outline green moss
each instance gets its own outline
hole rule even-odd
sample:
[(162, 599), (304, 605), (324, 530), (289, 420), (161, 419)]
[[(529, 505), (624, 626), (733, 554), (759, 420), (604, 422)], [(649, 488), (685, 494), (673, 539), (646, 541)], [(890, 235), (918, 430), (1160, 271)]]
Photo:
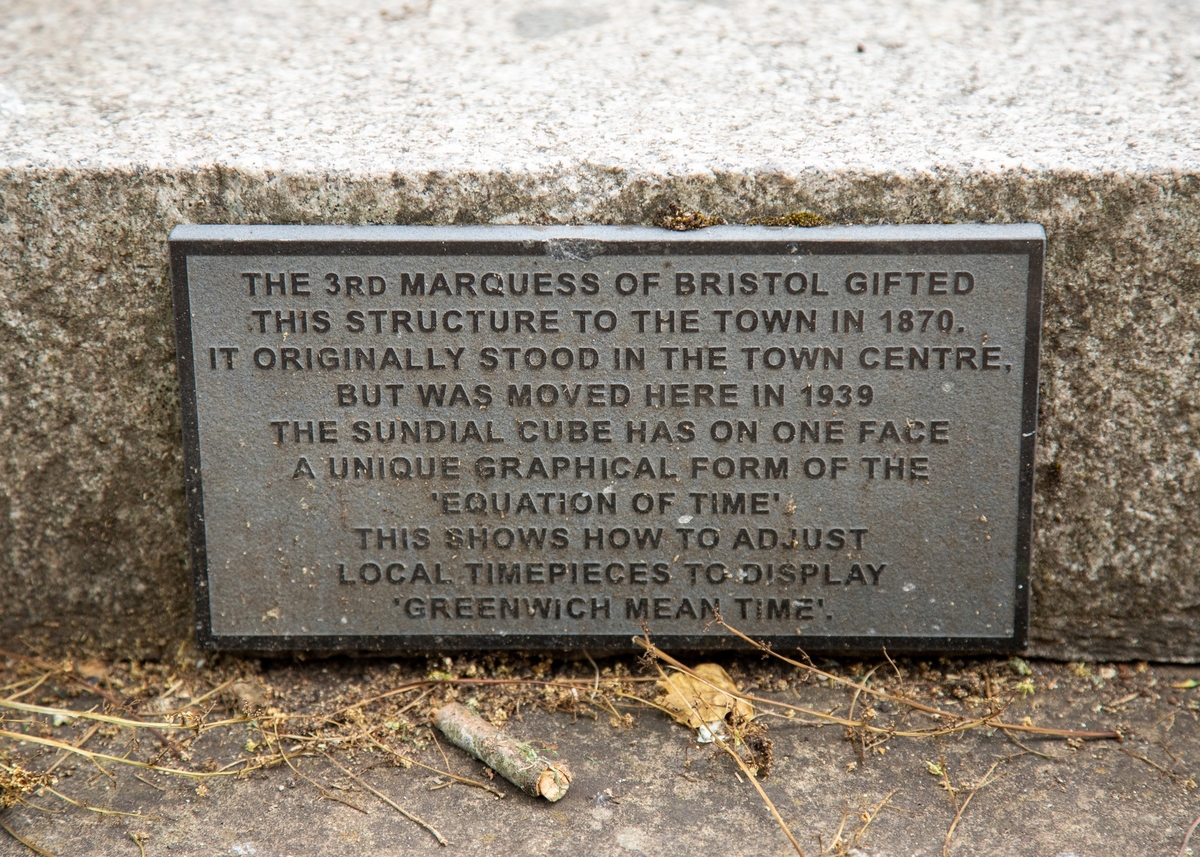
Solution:
[(660, 209), (655, 212), (652, 221), (655, 226), (676, 231), (687, 231), (725, 224), (726, 220), (718, 215), (714, 216), (695, 210), (687, 210), (672, 201), (665, 209)]
[(810, 228), (829, 224), (828, 220), (819, 214), (805, 210), (799, 210), (778, 216), (770, 216), (754, 218), (748, 221), (748, 225), (752, 225), (776, 227), (795, 227)]

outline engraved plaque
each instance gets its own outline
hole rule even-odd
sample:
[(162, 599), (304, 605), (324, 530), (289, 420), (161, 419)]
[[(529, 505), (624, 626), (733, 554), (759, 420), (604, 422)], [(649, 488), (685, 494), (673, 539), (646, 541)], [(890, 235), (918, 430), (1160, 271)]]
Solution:
[(1025, 645), (1044, 233), (1038, 225), (793, 228), (722, 227), (687, 233), (624, 227), (178, 227), (171, 244), (199, 642), (228, 649), (624, 648), (645, 628), (666, 647), (713, 648), (732, 644), (714, 617), (776, 645), (814, 650), (1006, 650)]

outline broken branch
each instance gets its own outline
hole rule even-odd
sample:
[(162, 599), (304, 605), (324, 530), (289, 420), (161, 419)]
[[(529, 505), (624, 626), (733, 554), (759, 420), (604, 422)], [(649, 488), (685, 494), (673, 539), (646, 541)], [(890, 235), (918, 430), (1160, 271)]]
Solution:
[(435, 723), (451, 742), (472, 755), (529, 795), (544, 798), (553, 803), (567, 794), (572, 776), (566, 765), (546, 759), (531, 745), (516, 740), (458, 703), (448, 703), (437, 712)]

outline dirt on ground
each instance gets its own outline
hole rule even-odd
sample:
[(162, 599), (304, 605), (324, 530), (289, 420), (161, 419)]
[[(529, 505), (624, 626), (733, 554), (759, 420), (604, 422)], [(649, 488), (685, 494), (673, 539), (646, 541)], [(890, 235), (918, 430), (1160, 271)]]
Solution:
[[(656, 650), (608, 658), (481, 653), (395, 658), (256, 659), (201, 653), (186, 644), (156, 657), (103, 658), (10, 650), (0, 656), (0, 854), (265, 854), (417, 853), (449, 849), (466, 853), (537, 853), (666, 854), (719, 847), (723, 854), (1187, 854), (1189, 829), (1200, 812), (1196, 791), (1200, 760), (1200, 668), (1139, 663), (1070, 664), (1009, 658), (785, 659), (763, 651), (724, 657), (679, 657)], [(528, 797), (448, 742), (431, 724), (435, 710), (453, 700), (565, 762), (575, 772), (569, 795), (556, 805)], [(706, 660), (724, 668), (739, 697), (721, 722), (697, 729), (664, 692), (669, 676), (706, 676), (692, 669)]]

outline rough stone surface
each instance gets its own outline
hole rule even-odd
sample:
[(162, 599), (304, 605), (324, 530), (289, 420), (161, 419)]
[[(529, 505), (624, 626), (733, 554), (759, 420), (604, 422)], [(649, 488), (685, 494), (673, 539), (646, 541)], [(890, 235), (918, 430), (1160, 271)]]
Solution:
[(27, 631), (109, 647), (174, 644), (187, 636), (189, 612), (179, 434), (165, 238), (181, 222), (260, 223), (644, 223), (668, 200), (722, 215), (730, 222), (806, 208), (839, 223), (1040, 222), (1049, 237), (1034, 567), (1034, 650), (1054, 657), (1200, 659), (1200, 351), (1200, 28), (1189, 4), (800, 4), (680, 2), (535, 5), (514, 2), (269, 2), (260, 4), (159, 2), (46, 4), (13, 0), (0, 15), (0, 630)]

